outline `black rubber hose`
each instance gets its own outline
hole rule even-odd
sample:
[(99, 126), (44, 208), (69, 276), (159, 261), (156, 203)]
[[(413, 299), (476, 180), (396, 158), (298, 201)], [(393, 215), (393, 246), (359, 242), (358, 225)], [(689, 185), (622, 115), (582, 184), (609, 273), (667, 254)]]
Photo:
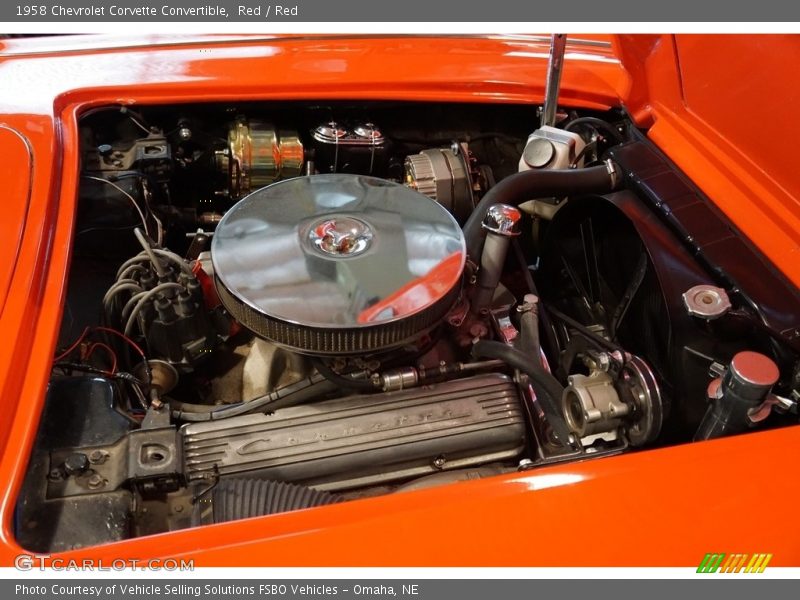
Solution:
[(550, 170), (533, 170), (516, 173), (502, 180), (489, 190), (471, 214), (463, 228), (468, 257), (478, 263), (484, 240), (481, 224), (488, 209), (493, 204), (500, 203), (516, 206), (531, 199), (555, 196), (559, 197), (589, 193), (607, 193), (614, 190), (618, 168), (614, 166), (603, 165), (582, 169)]
[(212, 491), (213, 522), (218, 523), (247, 518), (281, 513), (341, 502), (341, 498), (333, 494), (300, 485), (277, 481), (249, 478), (222, 478)]
[(561, 397), (564, 389), (558, 381), (541, 367), (538, 362), (523, 352), (498, 341), (480, 340), (473, 345), (472, 353), (477, 358), (489, 358), (502, 360), (509, 366), (518, 370), (527, 375), (545, 414), (559, 443), (564, 446), (570, 446), (570, 432), (559, 406)]
[(532, 309), (521, 313), (519, 320), (520, 323), (519, 334), (517, 338), (515, 347), (527, 355), (533, 360), (538, 360), (540, 355), (540, 341), (538, 316)]
[(529, 292), (537, 296), (539, 300), (538, 314), (541, 328), (545, 335), (548, 346), (553, 356), (557, 355), (559, 346), (555, 334), (549, 315), (538, 290), (530, 270), (523, 250), (518, 238), (512, 239), (512, 247), (520, 267)]
[(313, 365), (317, 370), (325, 379), (341, 388), (349, 390), (364, 392), (374, 392), (380, 390), (380, 384), (374, 382), (370, 379), (358, 379), (350, 377), (337, 373), (321, 360), (317, 359), (312, 361)]
[(593, 117), (584, 117), (580, 118), (576, 118), (565, 125), (564, 129), (567, 131), (572, 131), (577, 127), (583, 125), (591, 127), (604, 133), (618, 143), (623, 143), (624, 139), (621, 133), (615, 129), (612, 125), (600, 119)]

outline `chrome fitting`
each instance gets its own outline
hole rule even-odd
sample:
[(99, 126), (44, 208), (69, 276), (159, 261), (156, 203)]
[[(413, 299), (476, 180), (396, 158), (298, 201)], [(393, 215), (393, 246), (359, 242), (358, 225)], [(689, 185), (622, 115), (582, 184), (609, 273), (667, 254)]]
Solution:
[(619, 184), (621, 180), (620, 170), (617, 164), (611, 159), (606, 159), (605, 164), (606, 168), (611, 180), (612, 189), (616, 189)]
[(414, 387), (419, 383), (419, 373), (417, 369), (413, 367), (407, 367), (388, 372), (381, 375), (381, 387), (384, 392), (397, 391), (409, 388)]
[(483, 228), (492, 233), (508, 237), (516, 237), (521, 233), (520, 228), (520, 224), (522, 216), (520, 211), (516, 208), (505, 204), (495, 204), (489, 207), (482, 223)]

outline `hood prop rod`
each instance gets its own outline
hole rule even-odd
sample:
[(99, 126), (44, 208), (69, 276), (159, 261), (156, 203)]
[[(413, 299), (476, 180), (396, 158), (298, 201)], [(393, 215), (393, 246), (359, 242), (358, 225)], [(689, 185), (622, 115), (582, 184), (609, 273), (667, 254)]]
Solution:
[(567, 38), (566, 34), (553, 34), (551, 38), (544, 103), (541, 115), (541, 126), (554, 126), (556, 119), (558, 100)]

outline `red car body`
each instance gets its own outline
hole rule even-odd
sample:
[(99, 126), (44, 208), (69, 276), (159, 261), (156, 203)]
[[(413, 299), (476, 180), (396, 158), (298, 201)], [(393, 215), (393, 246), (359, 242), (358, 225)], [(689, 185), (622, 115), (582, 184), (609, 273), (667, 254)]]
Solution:
[[(358, 99), (539, 104), (543, 99), (548, 40), (541, 36), (350, 36), (120, 37), (91, 36), (0, 40), (0, 183), (3, 201), (0, 236), (0, 565), (10, 566), (22, 552), (13, 535), (13, 513), (42, 407), (66, 291), (79, 173), (77, 119), (84, 110), (104, 104), (155, 104), (252, 99)], [(708, 551), (773, 553), (772, 566), (800, 565), (800, 527), (788, 508), (799, 494), (800, 427), (788, 428), (557, 466), (461, 484), (141, 538), (69, 552), (63, 558), (192, 558), (197, 566), (468, 566), (696, 566)], [(800, 187), (794, 151), (800, 125), (787, 114), (800, 94), (800, 84), (789, 67), (800, 58), (800, 42), (792, 36), (574, 36), (568, 47), (560, 99), (565, 105), (595, 109), (623, 106), (652, 141), (694, 181), (789, 280), (800, 286)]]

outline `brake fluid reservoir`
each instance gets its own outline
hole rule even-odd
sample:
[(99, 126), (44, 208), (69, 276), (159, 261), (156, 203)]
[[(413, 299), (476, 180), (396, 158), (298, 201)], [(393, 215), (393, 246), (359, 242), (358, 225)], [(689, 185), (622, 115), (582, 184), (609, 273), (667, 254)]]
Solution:
[[(579, 168), (583, 166), (582, 152), (586, 144), (579, 134), (544, 125), (532, 133), (529, 137), (519, 162), (519, 171)], [(542, 199), (533, 199), (520, 205), (520, 209), (527, 213), (547, 220), (551, 219), (563, 203), (561, 198), (544, 198)]]

